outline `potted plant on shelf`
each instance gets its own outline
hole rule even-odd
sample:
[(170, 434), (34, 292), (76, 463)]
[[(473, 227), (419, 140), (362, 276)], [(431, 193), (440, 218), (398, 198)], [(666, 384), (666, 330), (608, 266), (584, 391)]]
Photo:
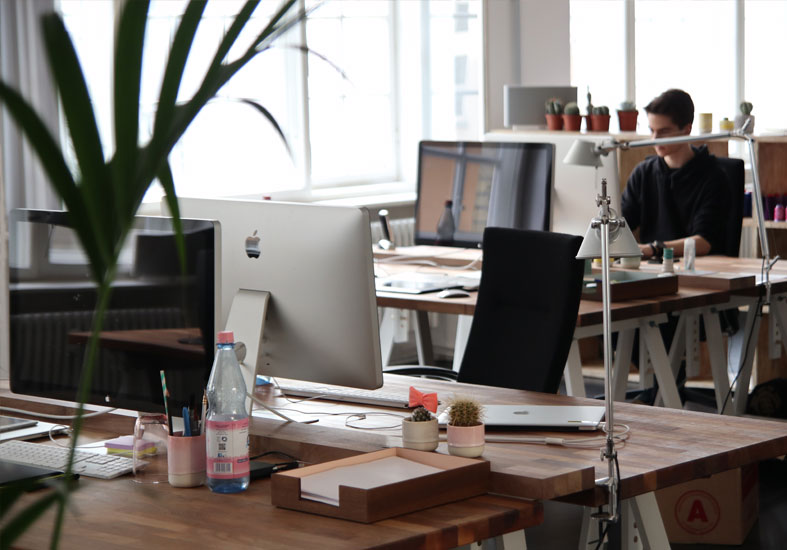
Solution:
[(485, 429), (482, 421), (483, 413), (483, 408), (479, 402), (471, 397), (455, 397), (449, 401), (447, 433), (448, 452), (453, 455), (465, 457), (477, 457), (483, 455), (485, 439)]
[(586, 120), (586, 131), (593, 131), (592, 122), (593, 106), (592, 101), (592, 97), (588, 86), (586, 95), (587, 101), (587, 115), (585, 116)]
[(620, 104), (620, 107), (617, 112), (619, 124), (619, 129), (621, 132), (636, 131), (638, 112), (634, 102), (629, 101), (625, 101)]
[[(96, 113), (75, 48), (61, 17), (54, 12), (42, 16), (44, 45), (76, 160), (76, 166), (71, 166), (44, 121), (26, 99), (7, 82), (0, 80), (0, 102), (20, 129), (40, 161), (50, 183), (68, 211), (69, 220), (87, 257), (96, 291), (96, 302), (90, 338), (83, 360), (76, 418), (72, 425), (71, 452), (66, 471), (72, 472), (75, 445), (81, 430), (84, 406), (89, 390), (98, 347), (98, 338), (112, 291), (122, 245), (129, 234), (137, 210), (148, 188), (157, 178), (164, 190), (166, 201), (173, 218), (179, 260), (185, 269), (185, 248), (173, 178), (168, 159), (170, 152), (202, 109), (234, 75), (260, 53), (272, 47), (278, 39), (312, 10), (300, 8), (299, 0), (285, 0), (261, 31), (246, 31), (259, 0), (248, 0), (227, 28), (206, 68), (196, 93), (188, 99), (178, 100), (186, 66), (206, 5), (200, 1), (189, 1), (181, 17), (166, 61), (151, 135), (147, 141), (140, 139), (139, 109), (143, 56), (149, 1), (134, 1), (121, 3), (115, 39), (113, 89), (115, 145), (111, 151), (101, 142)], [(0, 516), (0, 546), (9, 546), (51, 507), (55, 508), (51, 548), (57, 548), (71, 490), (78, 489), (71, 476), (67, 474), (56, 487), (24, 507), (16, 504), (24, 488), (17, 486), (4, 490)], [(245, 101), (269, 121), (283, 139), (284, 134), (269, 111), (257, 102)], [(242, 45), (235, 43), (243, 35)]]
[(565, 106), (562, 118), (563, 118), (564, 129), (568, 131), (579, 131), (581, 127), (581, 123), (582, 119), (578, 105), (576, 102), (570, 102)]
[(403, 446), (406, 448), (425, 451), (433, 451), (438, 447), (439, 439), (438, 420), (425, 407), (419, 406), (413, 410), (411, 416), (403, 419), (402, 424), (402, 430)]
[(734, 129), (741, 129), (749, 119), (751, 121), (745, 132), (747, 134), (752, 134), (754, 127), (754, 115), (751, 114), (753, 107), (752, 103), (744, 101), (739, 106), (741, 114), (736, 116), (734, 122)]
[(598, 106), (593, 108), (591, 116), (591, 121), (592, 131), (606, 132), (609, 130), (610, 116), (608, 106)]
[(550, 130), (562, 130), (563, 126), (563, 121), (562, 117), (563, 111), (563, 106), (562, 101), (556, 98), (551, 98), (545, 102), (547, 127)]

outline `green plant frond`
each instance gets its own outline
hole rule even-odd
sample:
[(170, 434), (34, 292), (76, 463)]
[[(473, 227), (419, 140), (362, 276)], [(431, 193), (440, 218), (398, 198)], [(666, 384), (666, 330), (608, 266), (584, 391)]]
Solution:
[(300, 45), (292, 45), (287, 47), (287, 48), (299, 50), (303, 53), (315, 56), (326, 63), (338, 73), (341, 77), (352, 85), (352, 80), (347, 75), (345, 71), (326, 56), (306, 46)]
[[(247, 0), (243, 7), (234, 19), (232, 24), (225, 34), (207, 71), (205, 79), (200, 87), (202, 89), (215, 71), (223, 64), (224, 60), (234, 44), (243, 29), (250, 19), (258, 5), (260, 0)], [(295, 0), (287, 0), (291, 2)], [(197, 95), (200, 95), (198, 90)]]
[(188, 56), (198, 27), (207, 2), (203, 0), (192, 0), (188, 5), (182, 17), (176, 32), (169, 55), (161, 87), (154, 127), (154, 136), (160, 135), (160, 129), (164, 128), (170, 123), (180, 87)]
[(85, 79), (73, 44), (62, 20), (59, 15), (52, 13), (42, 17), (43, 32), (49, 65), (57, 86), (75, 153), (81, 172), (80, 184), (86, 188), (83, 196), (88, 210), (97, 213), (97, 219), (92, 221), (98, 224), (102, 232), (109, 232), (112, 224), (112, 213), (110, 209), (97, 207), (101, 205), (113, 204), (112, 188), (108, 183), (108, 173), (104, 160), (104, 155), (97, 124)]
[(136, 177), (139, 130), (139, 103), (143, 50), (149, 0), (135, 0), (124, 3), (118, 26), (115, 48), (114, 67), (114, 124), (116, 149), (112, 164), (112, 182), (118, 189), (115, 212), (119, 219), (132, 218), (136, 211), (131, 211), (131, 197), (135, 194), (137, 185), (149, 186), (150, 181), (141, 181)]
[(292, 153), (289, 144), (283, 131), (274, 117), (269, 110), (259, 103), (251, 99), (242, 98), (237, 100), (252, 107), (264, 116), (280, 136), (287, 150), (289, 156), (292, 157)]
[(61, 493), (53, 491), (46, 494), (33, 502), (14, 516), (11, 520), (4, 524), (0, 532), (0, 549), (5, 550), (13, 547), (14, 543), (20, 535), (24, 533), (33, 523), (55, 503), (63, 498)]
[(158, 172), (158, 178), (165, 192), (165, 197), (169, 211), (171, 215), (177, 250), (181, 268), (184, 275), (186, 274), (186, 248), (178, 202), (175, 190), (174, 181), (169, 163), (166, 159), (162, 164)]
[(29, 104), (17, 92), (0, 81), (0, 101), (4, 102), (9, 112), (37, 154), (42, 166), (48, 177), (50, 183), (63, 201), (67, 209), (79, 236), (86, 254), (89, 258), (93, 274), (103, 273), (109, 260), (110, 248), (101, 245), (96, 235), (100, 235), (100, 227), (94, 215), (88, 208), (83, 196), (83, 190), (77, 186), (58, 145), (46, 126)]
[(293, 26), (307, 18), (312, 12), (320, 7), (323, 3), (318, 3), (307, 9), (302, 8), (298, 10), (296, 14), (287, 20), (282, 22), (282, 19), (294, 4), (294, 0), (289, 0), (269, 22), (257, 38), (249, 49), (259, 52), (270, 46), (276, 39), (290, 30)]

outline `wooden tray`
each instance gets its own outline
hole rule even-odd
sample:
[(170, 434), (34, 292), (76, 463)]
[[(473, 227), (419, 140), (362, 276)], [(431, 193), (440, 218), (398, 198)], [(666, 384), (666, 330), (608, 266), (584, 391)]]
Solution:
[[(485, 461), (400, 448), (391, 448), (272, 475), (271, 501), (275, 506), (365, 523), (369, 523), (446, 503), (488, 493), (490, 470), (490, 463)], [(368, 462), (392, 456), (396, 456), (445, 470), (443, 472), (369, 489), (339, 486), (339, 507), (307, 499), (301, 498), (301, 479), (312, 474), (335, 468)]]
[[(639, 299), (668, 294), (678, 293), (678, 279), (677, 275), (659, 276), (655, 274), (632, 271), (616, 270), (610, 272), (610, 298), (611, 302), (626, 300)], [(585, 280), (583, 288), (582, 298), (597, 301), (602, 301), (601, 272), (594, 271), (594, 281)]]

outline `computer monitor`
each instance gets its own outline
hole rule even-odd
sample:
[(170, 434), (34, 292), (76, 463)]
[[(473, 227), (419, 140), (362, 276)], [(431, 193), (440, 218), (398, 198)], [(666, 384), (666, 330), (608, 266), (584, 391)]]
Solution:
[[(259, 374), (318, 383), (373, 389), (382, 386), (382, 370), (369, 213), (360, 208), (245, 200), (184, 198), (180, 197), (181, 214), (191, 217), (219, 220), (221, 236), (221, 291), (217, 307), (220, 312), (220, 327), (225, 327), (235, 312), (250, 303), (233, 305), (240, 292), (270, 292), (260, 347), (243, 361)], [(260, 328), (246, 326), (260, 321), (251, 319), (234, 325), (248, 334), (252, 340), (259, 338)], [(256, 350), (257, 341), (245, 342), (247, 349)]]
[[(169, 409), (200, 404), (212, 363), (214, 342), (216, 278), (214, 262), (217, 232), (213, 221), (183, 219), (188, 267), (184, 276), (177, 257), (171, 220), (167, 218), (137, 217), (121, 254), (111, 299), (105, 318), (88, 403), (148, 412), (165, 412), (160, 372), (164, 369), (170, 396)], [(88, 260), (78, 243), (65, 211), (13, 210), (9, 215), (9, 256), (10, 386), (13, 393), (76, 401), (88, 335), (91, 329), (97, 293), (90, 276)]]
[[(550, 230), (550, 204), (553, 185), (554, 161), (554, 145), (545, 143), (490, 142), (454, 142), (422, 141), (419, 145), (419, 159), (415, 224), (415, 244), (481, 248), (484, 228), (488, 226), (540, 230)], [(451, 223), (445, 224), (446, 215), (452, 218)]]

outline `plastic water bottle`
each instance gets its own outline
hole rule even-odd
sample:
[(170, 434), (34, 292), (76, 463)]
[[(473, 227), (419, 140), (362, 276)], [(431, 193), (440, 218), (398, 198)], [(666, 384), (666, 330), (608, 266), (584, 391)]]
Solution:
[(249, 417), (245, 407), (246, 395), (246, 387), (234, 348), (234, 334), (230, 331), (218, 332), (217, 343), (217, 351), (207, 387), (208, 409), (206, 417), (207, 484), (211, 491), (219, 493), (236, 493), (247, 489), (250, 480), (249, 467)]

